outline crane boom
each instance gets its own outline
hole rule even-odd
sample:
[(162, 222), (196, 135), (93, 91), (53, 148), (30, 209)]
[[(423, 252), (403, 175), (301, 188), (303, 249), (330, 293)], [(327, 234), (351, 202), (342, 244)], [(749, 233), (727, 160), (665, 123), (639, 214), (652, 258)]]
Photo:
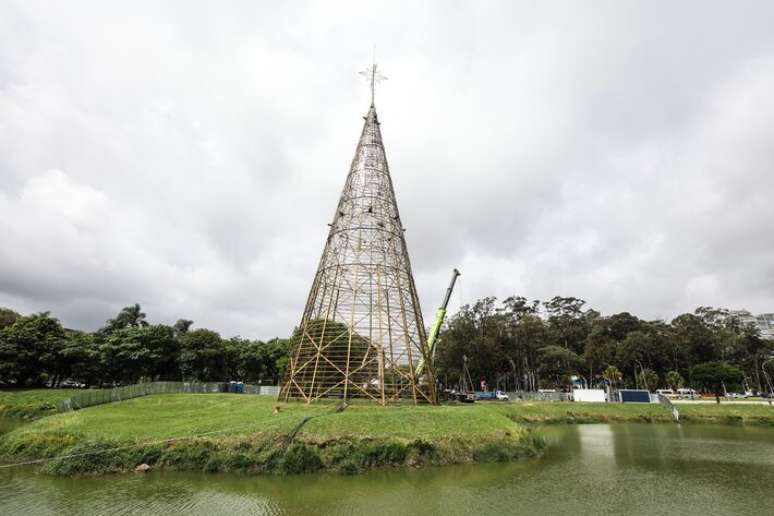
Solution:
[[(446, 314), (447, 308), (457, 279), (461, 274), (456, 267), (453, 271), (451, 280), (441, 305), (437, 311), (434, 321), (427, 338), (428, 353), (432, 361), (435, 356), (435, 345)], [(421, 359), (415, 371), (415, 375), (418, 376), (422, 373), (425, 363), (424, 359)]]

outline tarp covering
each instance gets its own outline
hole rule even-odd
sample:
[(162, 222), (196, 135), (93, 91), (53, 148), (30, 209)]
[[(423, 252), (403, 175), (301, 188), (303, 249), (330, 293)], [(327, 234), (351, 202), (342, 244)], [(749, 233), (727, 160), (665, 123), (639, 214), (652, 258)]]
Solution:
[(650, 403), (650, 395), (649, 391), (645, 390), (619, 390), (621, 401), (625, 403), (627, 402)]

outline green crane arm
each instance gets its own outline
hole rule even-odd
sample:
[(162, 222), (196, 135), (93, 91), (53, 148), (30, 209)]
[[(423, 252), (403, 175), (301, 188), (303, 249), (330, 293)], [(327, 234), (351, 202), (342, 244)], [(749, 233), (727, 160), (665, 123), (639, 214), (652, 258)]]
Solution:
[[(440, 332), (441, 327), (445, 318), (447, 309), (457, 278), (461, 273), (455, 268), (453, 271), (451, 280), (442, 303), (436, 313), (435, 319), (428, 335), (427, 339), (428, 353), (432, 361), (435, 356), (435, 345)], [(423, 371), (425, 364), (424, 358), (420, 360), (414, 375), (419, 376)]]

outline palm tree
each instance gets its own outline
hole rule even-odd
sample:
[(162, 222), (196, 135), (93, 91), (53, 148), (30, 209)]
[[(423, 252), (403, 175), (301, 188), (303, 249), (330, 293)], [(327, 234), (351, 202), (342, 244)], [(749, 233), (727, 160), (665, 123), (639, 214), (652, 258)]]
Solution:
[(617, 367), (613, 365), (609, 365), (603, 373), (603, 377), (607, 380), (614, 386), (621, 381), (623, 376), (621, 372)]
[(178, 336), (186, 334), (190, 328), (193, 324), (193, 320), (180, 319), (174, 324), (173, 328), (175, 332)]
[(139, 304), (136, 303), (133, 305), (125, 307), (120, 311), (116, 317), (107, 321), (106, 330), (110, 331), (130, 327), (148, 326), (148, 322), (145, 320), (146, 315), (142, 310)]
[(119, 316), (124, 318), (128, 326), (135, 327), (144, 326), (148, 326), (148, 322), (145, 320), (146, 314), (142, 311), (141, 307), (137, 302), (134, 305), (123, 308)]
[(616, 366), (610, 365), (605, 369), (603, 374), (603, 378), (607, 380), (609, 383), (610, 388), (608, 394), (608, 399), (612, 402), (612, 389), (622, 380), (623, 376), (620, 370)]
[(684, 382), (683, 378), (678, 371), (669, 371), (666, 375), (665, 380), (669, 388), (676, 392), (678, 388), (682, 386)]

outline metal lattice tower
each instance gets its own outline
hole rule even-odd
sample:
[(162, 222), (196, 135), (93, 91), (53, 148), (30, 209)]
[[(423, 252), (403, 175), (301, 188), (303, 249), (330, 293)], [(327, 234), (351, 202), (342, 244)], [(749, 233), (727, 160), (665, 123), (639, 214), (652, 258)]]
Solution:
[(299, 327), (293, 335), (288, 372), (279, 395), (280, 399), (302, 399), (309, 403), (320, 398), (350, 399), (365, 398), (383, 404), (402, 399), (433, 403), (437, 401), (432, 368), (424, 367), (420, 378), (414, 372), (420, 361), (428, 363), (425, 328), (408, 255), (402, 226), (373, 99), (373, 85), (380, 78), (375, 64), (367, 71), (372, 89), (372, 101), (332, 223)]

